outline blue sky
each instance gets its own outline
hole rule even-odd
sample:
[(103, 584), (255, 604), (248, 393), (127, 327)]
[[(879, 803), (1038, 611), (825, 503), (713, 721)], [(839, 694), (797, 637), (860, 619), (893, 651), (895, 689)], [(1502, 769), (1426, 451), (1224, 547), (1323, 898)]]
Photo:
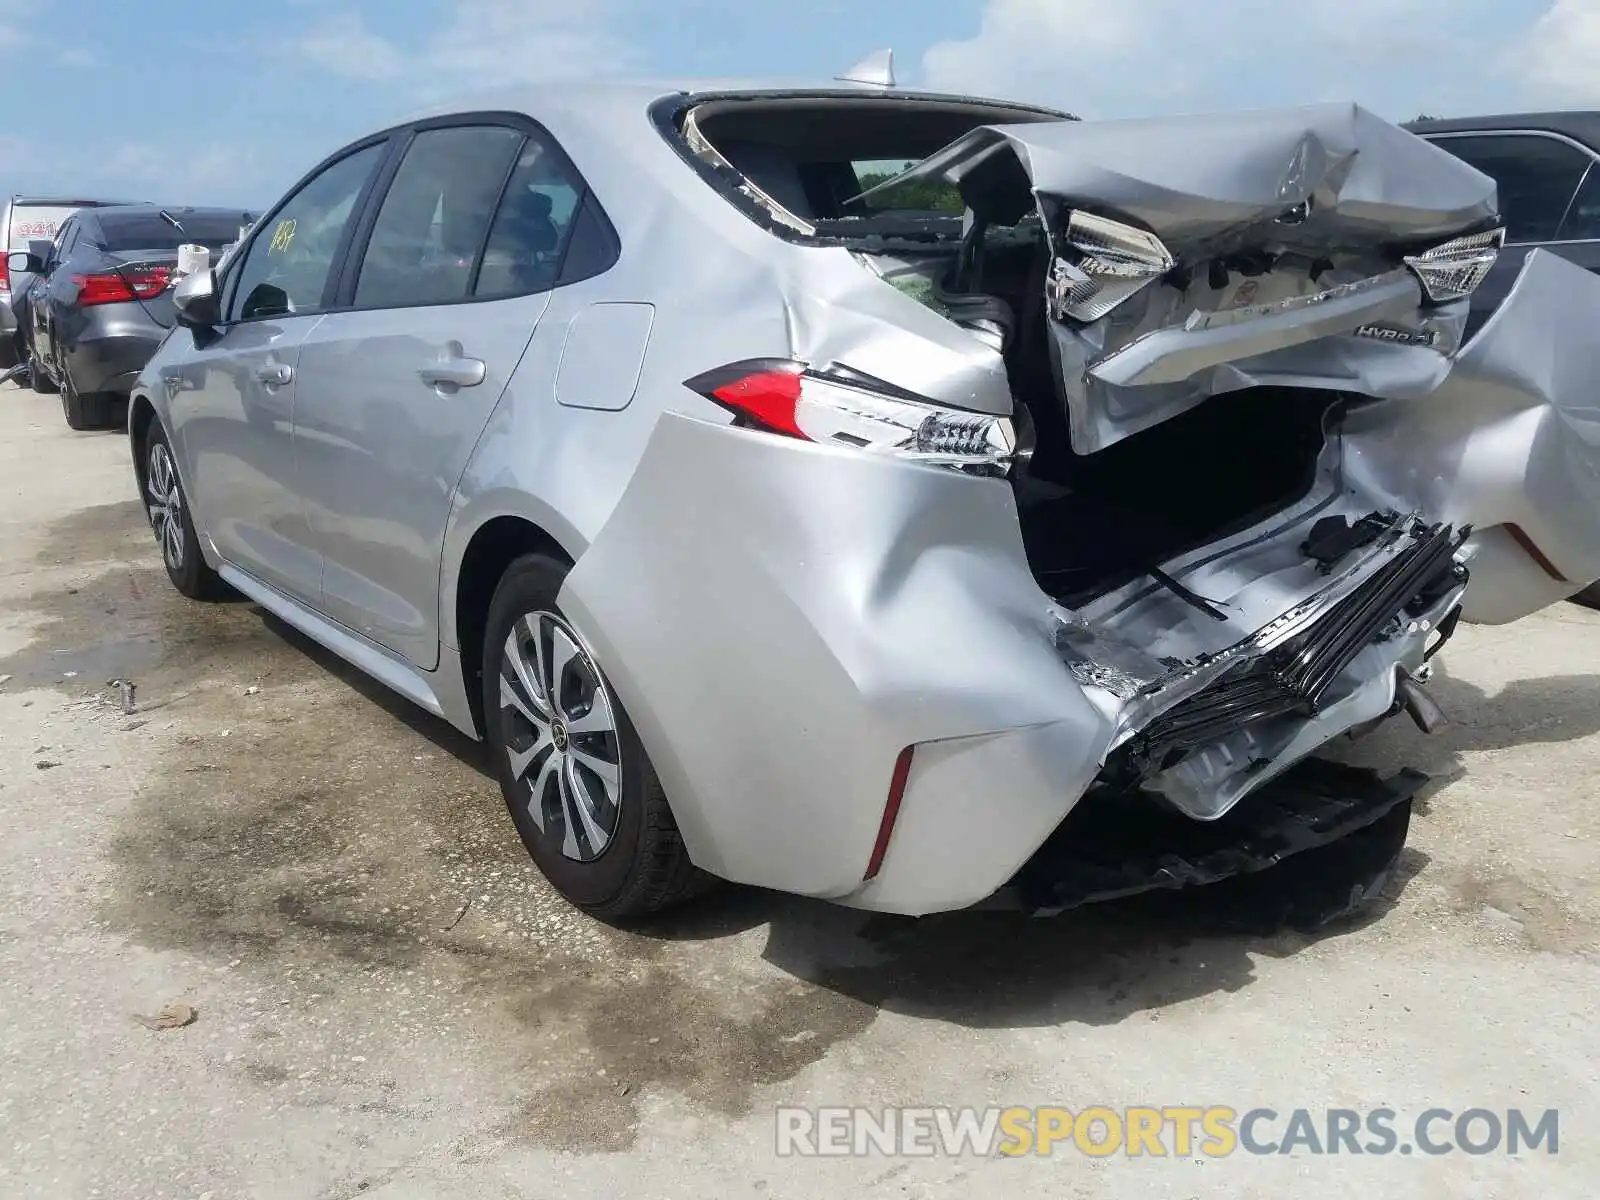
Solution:
[(1600, 102), (1600, 0), (923, 0), (563, 0), (288, 0), (248, 5), (209, 0), (0, 0), (0, 49), (7, 55), (7, 119), (0, 129), (0, 191), (72, 191), (192, 203), (265, 204), (323, 154), (426, 99), (527, 76), (614, 74), (830, 76), (878, 46), (895, 48), (901, 82), (1050, 102), (1094, 118), (1355, 99), (1392, 118)]

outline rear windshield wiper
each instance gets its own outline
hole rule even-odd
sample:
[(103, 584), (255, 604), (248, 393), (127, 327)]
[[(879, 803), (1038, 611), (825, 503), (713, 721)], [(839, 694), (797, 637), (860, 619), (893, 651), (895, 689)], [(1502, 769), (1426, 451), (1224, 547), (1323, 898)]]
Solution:
[(163, 209), (158, 211), (159, 217), (171, 225), (183, 236), (187, 236), (185, 228), (177, 218)]

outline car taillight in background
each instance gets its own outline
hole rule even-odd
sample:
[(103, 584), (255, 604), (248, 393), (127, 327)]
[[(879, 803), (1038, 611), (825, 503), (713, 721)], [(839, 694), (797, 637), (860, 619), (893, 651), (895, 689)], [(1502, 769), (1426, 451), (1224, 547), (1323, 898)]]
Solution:
[(0, 293), (10, 295), (10, 282), (8, 253), (0, 253)]
[(171, 284), (171, 269), (166, 266), (149, 267), (132, 267), (116, 272), (72, 275), (73, 281), (79, 290), (77, 303), (82, 307), (156, 298)]
[(1016, 438), (1011, 419), (949, 408), (853, 372), (815, 372), (800, 363), (784, 360), (759, 360), (732, 364), (687, 381), (685, 386), (734, 413), (741, 425), (803, 440), (888, 455), (979, 474), (1004, 474), (1016, 456)]

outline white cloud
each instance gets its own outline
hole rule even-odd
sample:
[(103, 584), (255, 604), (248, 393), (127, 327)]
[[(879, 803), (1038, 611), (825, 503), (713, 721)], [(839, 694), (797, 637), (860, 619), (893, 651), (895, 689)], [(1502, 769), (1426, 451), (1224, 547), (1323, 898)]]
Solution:
[[(68, 190), (151, 202), (259, 205), (271, 198), (270, 188), (282, 181), (266, 175), (272, 164), (261, 159), (249, 146), (236, 142), (210, 141), (179, 145), (132, 138), (121, 142), (73, 144), (48, 162), (29, 162), (45, 191)], [(13, 153), (0, 137), (0, 156)]]
[(394, 78), (402, 74), (406, 66), (406, 57), (393, 43), (369, 30), (359, 12), (346, 12), (331, 15), (309, 33), (293, 41), (287, 49), (306, 60), (334, 74), (361, 80), (378, 80)]
[(33, 39), (25, 27), (25, 23), (33, 23), (32, 19), (37, 18), (41, 5), (47, 0), (0, 0), (0, 47), (8, 47), (22, 44)]
[(1531, 98), (1551, 103), (1579, 104), (1600, 102), (1600, 0), (1557, 0), (1516, 45), (1509, 58), (1509, 66)]
[(637, 52), (616, 33), (619, 24), (614, 6), (601, 0), (457, 0), (455, 19), (427, 56), (441, 68), (486, 85), (514, 82), (532, 77), (583, 76), (625, 70), (637, 64)]
[[(1522, 98), (1512, 81), (1490, 78), (1497, 33), (1517, 21), (1504, 0), (1260, 0), (1198, 5), (1191, 0), (986, 0), (975, 36), (932, 46), (923, 57), (924, 80), (932, 86), (1044, 101), (1090, 116), (1119, 116), (1351, 98), (1394, 118), (1408, 118), (1421, 110), (1480, 111), (1513, 105)], [(1581, 31), (1595, 40), (1561, 47), (1568, 56), (1552, 69), (1575, 81), (1600, 63), (1600, 0), (1558, 0), (1546, 23), (1566, 9), (1579, 10), (1583, 19), (1562, 18), (1553, 34), (1563, 42)]]
[(545, 0), (456, 0), (452, 17), (415, 47), (406, 47), (371, 30), (357, 11), (338, 12), (284, 48), (292, 56), (349, 79), (381, 82), (401, 78), (485, 87), (533, 78), (588, 76), (628, 69), (638, 64), (637, 52), (617, 34), (616, 12), (607, 0), (573, 0), (567, 4)]

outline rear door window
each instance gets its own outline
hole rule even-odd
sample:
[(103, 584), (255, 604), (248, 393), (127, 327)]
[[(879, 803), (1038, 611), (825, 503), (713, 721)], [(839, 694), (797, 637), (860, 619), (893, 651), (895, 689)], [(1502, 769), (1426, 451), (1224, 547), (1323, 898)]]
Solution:
[(1591, 155), (1566, 141), (1541, 134), (1507, 133), (1441, 137), (1435, 143), (1494, 179), (1498, 185), (1500, 209), (1506, 224), (1508, 241), (1514, 243), (1542, 242), (1556, 239), (1574, 195), (1594, 159)]
[[(474, 295), (481, 298), (521, 294), (550, 289), (562, 280), (562, 263), (575, 228), (589, 223), (579, 219), (587, 188), (559, 150), (541, 137), (528, 138), (506, 188), (488, 240)], [(586, 262), (582, 277), (600, 273), (596, 261)], [(570, 271), (564, 281), (576, 279)]]
[(473, 276), (503, 192), (524, 140), (522, 133), (506, 126), (443, 127), (420, 132), (412, 141), (379, 210), (361, 264), (354, 297), (356, 308), (377, 308), (448, 303), (467, 299), (472, 293)]

